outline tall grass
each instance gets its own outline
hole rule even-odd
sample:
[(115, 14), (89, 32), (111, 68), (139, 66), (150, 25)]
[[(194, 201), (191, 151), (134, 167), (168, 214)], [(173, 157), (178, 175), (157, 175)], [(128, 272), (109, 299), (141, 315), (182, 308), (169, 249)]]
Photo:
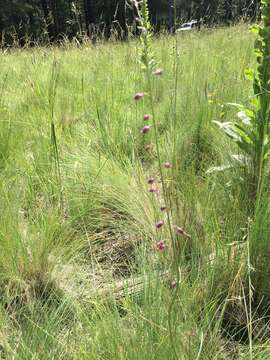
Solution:
[[(174, 249), (179, 252), (179, 287), (171, 315), (175, 350), (171, 346), (168, 323), (168, 308), (175, 290), (171, 284), (175, 279), (170, 271), (172, 255), (169, 245), (161, 252), (156, 248), (160, 239), (167, 245), (171, 236), (164, 226), (158, 234), (154, 224), (161, 220), (160, 207), (164, 205), (163, 199), (150, 193), (147, 182), (150, 176), (159, 177), (157, 147), (144, 147), (156, 142), (153, 130), (143, 136), (140, 131), (146, 124), (142, 116), (150, 112), (148, 100), (134, 101), (132, 95), (148, 88), (145, 74), (137, 62), (140, 44), (133, 39), (126, 43), (66, 44), (59, 48), (32, 48), (1, 53), (0, 62), (0, 116), (0, 210), (0, 281), (1, 285), (0, 318), (0, 349), (2, 358), (32, 359), (174, 359), (176, 351), (180, 359), (244, 359), (249, 357), (252, 349), (253, 358), (268, 358), (268, 315), (267, 256), (253, 261), (253, 254), (268, 252), (268, 205), (262, 207), (254, 226), (247, 222), (247, 213), (242, 201), (243, 188), (237, 169), (207, 175), (207, 169), (227, 164), (237, 147), (213, 127), (213, 120), (229, 121), (235, 112), (226, 103), (247, 103), (253, 90), (243, 75), (247, 67), (254, 68), (253, 43), (256, 35), (249, 33), (246, 25), (179, 35), (179, 58), (176, 59), (175, 38), (163, 35), (152, 41), (154, 56), (163, 69), (163, 76), (152, 83), (152, 106), (155, 116), (160, 163), (172, 162), (173, 169), (163, 169), (166, 175), (164, 184), (174, 224), (182, 226), (191, 238), (178, 238)], [(247, 282), (249, 274), (255, 287), (253, 268), (258, 266), (256, 292), (257, 299), (250, 306)]]

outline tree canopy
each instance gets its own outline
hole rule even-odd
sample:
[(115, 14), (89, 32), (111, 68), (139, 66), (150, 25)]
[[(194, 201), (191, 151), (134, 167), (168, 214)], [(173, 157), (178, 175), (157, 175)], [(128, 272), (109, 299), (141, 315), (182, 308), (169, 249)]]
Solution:
[[(24, 43), (28, 41), (53, 41), (66, 37), (71, 38), (83, 34), (91, 37), (98, 33), (102, 34), (109, 38), (113, 30), (120, 38), (126, 38), (128, 31), (128, 26), (133, 27), (135, 15), (131, 0), (0, 0), (0, 32), (2, 44), (17, 41)], [(259, 0), (149, 0), (149, 8), (154, 29), (168, 28), (172, 26), (174, 16), (175, 14), (178, 22), (194, 19), (202, 19), (205, 24), (228, 23), (239, 20), (241, 18), (252, 20), (258, 16)]]

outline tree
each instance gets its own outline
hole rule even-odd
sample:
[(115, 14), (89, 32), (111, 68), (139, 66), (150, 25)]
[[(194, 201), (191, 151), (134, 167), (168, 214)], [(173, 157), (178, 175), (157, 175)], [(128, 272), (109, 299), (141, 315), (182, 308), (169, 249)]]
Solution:
[(86, 27), (86, 31), (88, 36), (90, 36), (91, 32), (91, 28), (93, 28), (93, 24), (95, 23), (95, 9), (93, 0), (85, 0), (83, 1), (84, 5), (85, 21)]
[[(0, 0), (0, 38), (4, 38), (5, 42), (12, 43), (15, 37), (19, 38), (20, 43), (23, 44), (27, 38), (39, 40), (46, 31), (50, 41), (55, 41), (63, 35), (70, 37), (75, 37), (78, 33), (85, 32), (89, 37), (93, 37), (93, 31), (97, 28), (109, 39), (113, 28), (120, 39), (126, 39), (128, 34), (128, 23), (133, 24), (135, 14), (132, 10), (132, 6), (127, 6), (131, 0)], [(174, 19), (174, 10), (178, 19), (182, 21), (194, 19), (198, 20), (203, 19), (205, 23), (211, 24), (216, 23), (229, 23), (240, 18), (245, 18), (249, 20), (255, 20), (259, 15), (259, 0), (148, 0), (151, 21), (154, 27), (157, 31), (164, 25), (169, 29), (173, 29)], [(174, 4), (177, 9), (173, 9)]]

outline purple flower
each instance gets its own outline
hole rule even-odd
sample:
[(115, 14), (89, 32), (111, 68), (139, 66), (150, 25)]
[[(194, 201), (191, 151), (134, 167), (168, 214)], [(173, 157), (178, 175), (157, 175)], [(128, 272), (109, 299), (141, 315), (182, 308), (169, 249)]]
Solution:
[(167, 162), (164, 163), (164, 167), (168, 169), (172, 167), (171, 163), (167, 161)]
[(164, 224), (164, 221), (162, 220), (158, 222), (157, 222), (155, 226), (157, 230), (161, 228)]
[(154, 185), (155, 179), (152, 175), (150, 178), (149, 176), (148, 183), (148, 184), (152, 185), (153, 183)]
[(150, 115), (149, 114), (145, 114), (143, 118), (144, 118), (145, 122), (146, 121), (150, 119)]
[(150, 189), (149, 187), (149, 192), (152, 193), (157, 193), (158, 192), (158, 188), (157, 188), (156, 184), (151, 184)]
[(164, 251), (165, 249), (165, 245), (164, 241), (159, 241), (157, 244), (157, 249), (160, 251)]
[(141, 130), (141, 133), (144, 134), (148, 133), (150, 131), (151, 127), (149, 125), (145, 125)]
[(157, 69), (153, 72), (153, 75), (157, 76), (161, 76), (163, 73), (163, 69), (159, 68)]
[(135, 94), (133, 99), (136, 101), (139, 101), (144, 95), (144, 93), (140, 92), (141, 93), (137, 93)]

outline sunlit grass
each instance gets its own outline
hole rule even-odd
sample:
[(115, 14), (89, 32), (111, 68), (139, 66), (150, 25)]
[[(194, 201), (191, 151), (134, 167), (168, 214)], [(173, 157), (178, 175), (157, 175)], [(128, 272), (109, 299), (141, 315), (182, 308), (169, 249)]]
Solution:
[[(147, 178), (158, 174), (155, 150), (146, 152), (145, 145), (154, 142), (152, 131), (142, 138), (140, 130), (146, 124), (142, 116), (150, 111), (146, 100), (135, 103), (133, 95), (145, 88), (144, 77), (137, 62), (138, 42), (131, 40), (126, 43), (110, 43), (84, 44), (80, 47), (66, 43), (60, 48), (35, 48), (5, 51), (0, 58), (0, 285), (1, 300), (0, 315), (0, 348), (2, 358), (32, 359), (173, 359), (168, 330), (168, 305), (172, 296), (169, 248), (163, 252), (158, 252), (155, 224), (159, 219), (156, 211), (160, 204), (148, 190)], [(167, 181), (174, 211), (174, 222), (186, 229), (192, 238), (186, 244), (180, 240), (179, 248), (185, 250), (181, 259), (180, 293), (174, 315), (175, 343), (180, 359), (243, 359), (248, 357), (248, 341), (244, 329), (247, 324), (245, 305), (243, 299), (247, 269), (246, 226), (245, 211), (238, 205), (241, 185), (231, 188), (239, 174), (229, 173), (207, 176), (205, 170), (225, 163), (233, 145), (212, 124), (213, 120), (230, 120), (235, 112), (226, 106), (227, 102), (247, 102), (252, 89), (244, 77), (244, 68), (255, 66), (252, 51), (254, 38), (245, 25), (230, 28), (208, 30), (178, 36), (179, 62), (176, 108), (173, 100), (174, 89), (175, 37), (161, 36), (153, 42), (155, 55), (164, 71), (154, 90), (162, 162), (175, 160), (174, 181)], [(255, 337), (254, 354), (260, 358), (266, 358), (269, 351), (266, 340), (268, 329), (267, 310), (265, 306), (262, 311), (254, 309), (254, 323), (259, 324)], [(58, 72), (55, 97), (54, 120), (59, 158), (60, 178), (52, 145), (50, 88), (53, 68)], [(267, 240), (268, 216), (262, 214), (260, 227), (255, 228), (252, 236)], [(261, 293), (269, 294), (261, 281)], [(164, 229), (162, 239), (166, 242), (168, 235)]]

